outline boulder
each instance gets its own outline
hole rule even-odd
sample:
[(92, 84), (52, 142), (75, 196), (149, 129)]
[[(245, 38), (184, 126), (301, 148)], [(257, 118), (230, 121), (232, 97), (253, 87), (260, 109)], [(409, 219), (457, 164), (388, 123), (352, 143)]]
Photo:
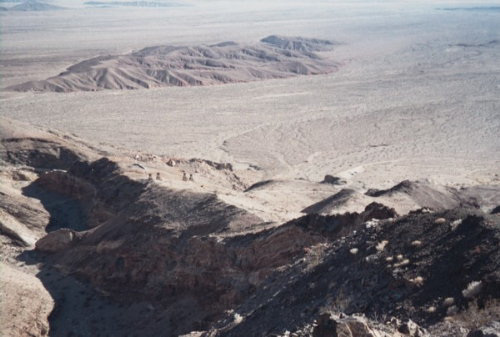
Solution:
[(50, 253), (57, 252), (65, 249), (69, 247), (73, 242), (75, 238), (75, 232), (69, 229), (64, 228), (49, 233), (44, 237), (37, 241), (35, 245), (37, 250)]
[(341, 177), (337, 177), (330, 175), (325, 175), (325, 176), (322, 182), (320, 182), (324, 184), (341, 185), (346, 184), (346, 182), (345, 180), (340, 178)]
[(365, 220), (378, 219), (383, 220), (381, 219), (385, 219), (394, 218), (398, 216), (398, 215), (394, 208), (390, 208), (382, 204), (375, 202), (373, 202), (366, 206), (366, 207), (363, 213), (362, 214)]
[(405, 335), (413, 337), (421, 337), (429, 335), (414, 322), (411, 320), (407, 320), (409, 321), (404, 322), (398, 327), (398, 331)]

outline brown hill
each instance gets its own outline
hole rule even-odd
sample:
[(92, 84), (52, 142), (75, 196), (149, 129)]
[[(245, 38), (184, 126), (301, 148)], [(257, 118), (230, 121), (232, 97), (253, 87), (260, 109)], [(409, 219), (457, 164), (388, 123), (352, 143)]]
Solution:
[(229, 42), (206, 46), (160, 46), (150, 47), (129, 54), (101, 56), (83, 61), (68, 68), (65, 72), (45, 80), (28, 82), (7, 88), (7, 90), (22, 91), (52, 91), (56, 92), (91, 91), (106, 89), (134, 89), (167, 86), (194, 86), (284, 78), (301, 75), (326, 74), (337, 70), (337, 63), (320, 57), (316, 52), (331, 50), (335, 43), (325, 40), (270, 36), (253, 45), (245, 45)]

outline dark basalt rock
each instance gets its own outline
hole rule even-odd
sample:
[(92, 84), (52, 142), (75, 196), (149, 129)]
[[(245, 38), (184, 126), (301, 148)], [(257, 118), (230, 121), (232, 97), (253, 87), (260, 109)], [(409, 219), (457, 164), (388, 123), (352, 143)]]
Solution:
[(341, 185), (346, 184), (346, 182), (344, 179), (330, 175), (325, 175), (325, 176), (322, 182), (320, 182), (324, 184)]

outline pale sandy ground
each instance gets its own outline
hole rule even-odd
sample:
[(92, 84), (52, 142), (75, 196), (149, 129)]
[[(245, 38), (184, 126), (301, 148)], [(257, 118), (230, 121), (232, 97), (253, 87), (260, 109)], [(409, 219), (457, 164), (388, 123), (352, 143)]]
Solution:
[(39, 125), (74, 133), (93, 142), (146, 152), (181, 157), (198, 157), (244, 165), (253, 164), (263, 168), (261, 178), (321, 180), (326, 173), (346, 177), (355, 188), (387, 187), (404, 179), (429, 179), (439, 183), (455, 185), (498, 182), (497, 172), (500, 166), (500, 12), (441, 11), (436, 9), (450, 4), (367, 3), (279, 2), (258, 3), (193, 2), (191, 7), (165, 9), (75, 9), (54, 12), (2, 14), (2, 86), (57, 74), (76, 61), (95, 55), (128, 51), (152, 45), (169, 43), (180, 44), (212, 43), (228, 40), (255, 41), (269, 34), (284, 34), (333, 39), (344, 44), (334, 52), (334, 58), (344, 64), (340, 72), (329, 75), (208, 87), (172, 88), (132, 91), (106, 91), (93, 93), (49, 94), (2, 93), (0, 114)]

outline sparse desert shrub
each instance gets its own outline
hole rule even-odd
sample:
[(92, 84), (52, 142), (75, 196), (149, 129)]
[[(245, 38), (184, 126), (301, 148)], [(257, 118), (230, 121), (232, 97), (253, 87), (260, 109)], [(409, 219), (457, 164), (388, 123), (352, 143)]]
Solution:
[(455, 230), (462, 222), (462, 219), (460, 219), (453, 221), (451, 224), (451, 230)]
[(423, 243), (419, 240), (413, 240), (415, 241), (411, 242), (411, 245), (414, 247), (420, 247), (422, 244)]
[(418, 276), (410, 280), (411, 282), (417, 286), (423, 286), (424, 282), (424, 278), (420, 276)]
[(235, 313), (234, 316), (234, 323), (236, 324), (240, 324), (243, 320), (243, 316), (239, 315), (241, 314)]
[(435, 306), (431, 306), (427, 308), (426, 311), (428, 313), (435, 313), (437, 309), (436, 308)]
[(378, 251), (382, 251), (386, 248), (384, 247), (390, 242), (387, 240), (383, 240), (376, 245), (376, 250)]
[(458, 307), (454, 305), (453, 305), (449, 307), (448, 307), (447, 311), (447, 315), (451, 316), (457, 314), (458, 312)]
[(468, 284), (467, 288), (462, 291), (463, 296), (466, 298), (473, 298), (478, 295), (482, 288), (482, 281), (473, 281)]
[(485, 302), (484, 307), (480, 307), (476, 301), (470, 302), (467, 309), (453, 316), (453, 320), (457, 321), (466, 328), (470, 330), (480, 328), (494, 321), (500, 320), (500, 300), (496, 299)]
[(444, 299), (443, 304), (444, 306), (448, 307), (454, 304), (455, 302), (454, 298), (453, 297), (449, 297)]
[(409, 259), (405, 259), (399, 262), (400, 263), (395, 263), (394, 266), (396, 268), (402, 267), (407, 265), (411, 262), (410, 261)]
[(320, 264), (325, 254), (325, 251), (328, 247), (328, 245), (324, 243), (320, 243), (313, 246), (304, 248), (304, 250), (306, 254), (304, 258), (307, 266), (306, 269), (309, 270)]

